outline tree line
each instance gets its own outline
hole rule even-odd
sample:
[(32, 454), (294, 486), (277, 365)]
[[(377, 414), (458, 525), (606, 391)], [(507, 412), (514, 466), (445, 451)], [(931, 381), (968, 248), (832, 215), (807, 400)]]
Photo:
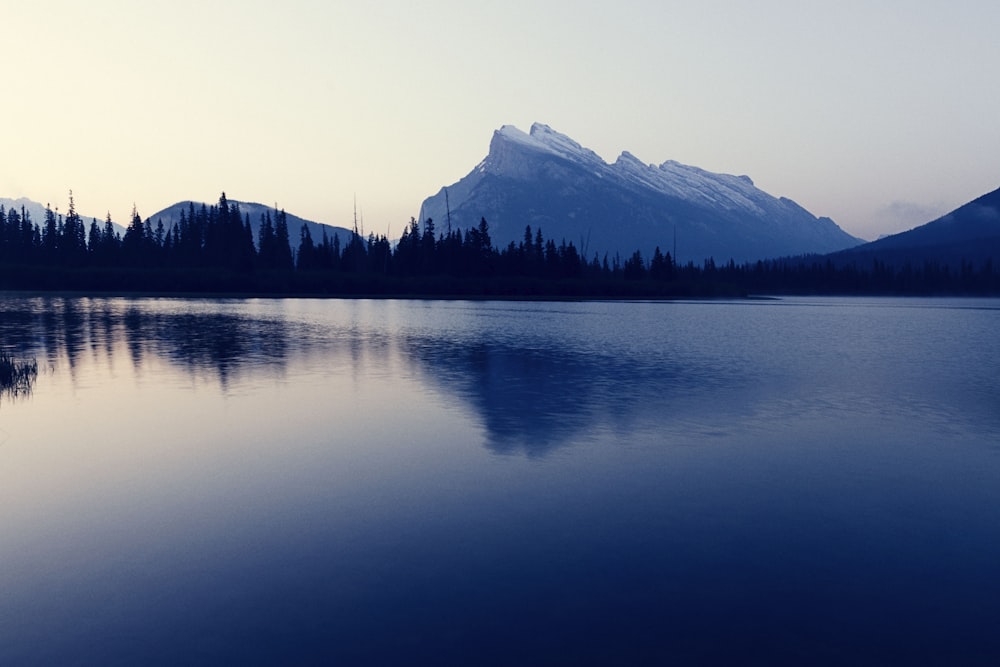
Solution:
[(35, 222), (27, 211), (0, 207), (0, 287), (11, 289), (87, 289), (148, 291), (406, 295), (659, 297), (682, 296), (732, 296), (751, 293), (866, 294), (1000, 293), (1000, 276), (989, 261), (977, 266), (963, 261), (958, 269), (928, 261), (921, 264), (836, 263), (825, 257), (803, 257), (717, 265), (713, 259), (681, 265), (657, 247), (647, 260), (638, 249), (623, 260), (619, 255), (583, 257), (572, 242), (545, 239), (542, 230), (526, 226), (522, 240), (497, 249), (485, 218), (474, 228), (439, 230), (432, 219), (410, 222), (397, 242), (371, 233), (364, 239), (356, 230), (346, 239), (324, 233), (316, 240), (305, 224), (296, 232), (289, 230), (286, 212), (275, 208), (260, 215), (256, 240), (249, 216), (223, 194), (216, 205), (189, 205), (171, 225), (142, 219), (134, 208), (124, 235), (118, 233), (109, 214), (101, 224), (95, 218), (87, 226), (77, 213), (71, 192), (65, 217), (47, 207), (42, 221)]

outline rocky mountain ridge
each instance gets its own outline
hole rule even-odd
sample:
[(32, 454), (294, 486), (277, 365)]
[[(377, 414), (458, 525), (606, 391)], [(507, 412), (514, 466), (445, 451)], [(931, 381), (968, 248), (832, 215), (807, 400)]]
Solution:
[(647, 165), (625, 151), (612, 163), (548, 126), (535, 122), (528, 134), (508, 124), (494, 132), (487, 157), (462, 179), (422, 202), (420, 220), (432, 218), (439, 224), (470, 228), (486, 217), (498, 247), (522, 239), (526, 226), (542, 229), (546, 237), (574, 242), (587, 256), (608, 254), (626, 256), (638, 248), (648, 258), (656, 246), (669, 253), (676, 247), (678, 261), (700, 261), (704, 259), (747, 261), (762, 258), (837, 251), (863, 242), (842, 231), (830, 218), (818, 218), (790, 199), (775, 197), (757, 188), (749, 176), (720, 174), (672, 161)]

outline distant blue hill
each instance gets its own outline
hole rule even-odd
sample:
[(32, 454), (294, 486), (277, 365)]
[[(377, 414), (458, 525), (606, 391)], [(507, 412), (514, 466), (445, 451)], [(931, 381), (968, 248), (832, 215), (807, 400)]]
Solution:
[(863, 260), (867, 261), (876, 260), (898, 266), (907, 262), (918, 264), (930, 261), (957, 267), (962, 260), (979, 264), (989, 259), (1000, 260), (1000, 188), (974, 200), (937, 219), (907, 231), (879, 239), (829, 256), (840, 263)]

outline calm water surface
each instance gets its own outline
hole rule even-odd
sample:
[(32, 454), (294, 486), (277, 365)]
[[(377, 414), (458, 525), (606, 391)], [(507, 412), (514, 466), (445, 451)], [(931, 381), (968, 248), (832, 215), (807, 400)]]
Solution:
[(554, 303), (70, 298), (0, 295), (0, 345), (17, 357), (38, 359), (39, 373), (30, 394), (0, 393), (0, 664), (464, 664), (998, 664), (1000, 646), (1000, 300), (804, 299), (726, 303)]

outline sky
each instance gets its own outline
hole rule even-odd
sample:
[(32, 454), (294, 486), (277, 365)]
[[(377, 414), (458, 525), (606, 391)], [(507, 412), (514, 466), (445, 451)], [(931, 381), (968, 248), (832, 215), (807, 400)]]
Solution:
[(917, 226), (1000, 186), (1000, 38), (1000, 4), (992, 0), (867, 0), (528, 1), (482, 2), (427, 0), (423, 2), (311, 0), (32, 1), (8, 3), (3, 12), (0, 197), (25, 197), (65, 209), (71, 189), (79, 213), (126, 222), (134, 204), (143, 217), (186, 199), (215, 202), (223, 190), (230, 199), (271, 204), (316, 221), (350, 228), (356, 206), (367, 231), (397, 237), (425, 198), (460, 179), (486, 156), (493, 131), (508, 123), (527, 131), (534, 121), (545, 123), (612, 162), (625, 150), (650, 164), (673, 160), (717, 172), (749, 175), (765, 192), (793, 199), (817, 216), (829, 216), (848, 232), (868, 240)]

